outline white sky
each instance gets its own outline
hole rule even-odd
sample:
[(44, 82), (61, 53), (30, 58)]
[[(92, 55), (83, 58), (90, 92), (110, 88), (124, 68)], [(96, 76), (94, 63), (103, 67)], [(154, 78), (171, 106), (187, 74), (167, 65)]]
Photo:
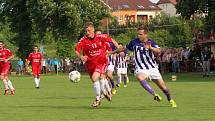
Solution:
[(160, 0), (150, 0), (151, 2), (156, 3)]

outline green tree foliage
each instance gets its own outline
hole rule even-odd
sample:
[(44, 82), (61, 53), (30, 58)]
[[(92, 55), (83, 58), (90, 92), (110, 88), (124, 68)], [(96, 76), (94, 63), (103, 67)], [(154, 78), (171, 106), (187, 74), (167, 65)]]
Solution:
[[(161, 45), (169, 47), (183, 47), (190, 46), (190, 45), (192, 42), (192, 34), (191, 27), (188, 21), (183, 19), (179, 17), (170, 17), (164, 14), (162, 14), (157, 16), (149, 22), (149, 30), (151, 30), (155, 35), (157, 34), (161, 37), (158, 42), (159, 43), (161, 43)], [(160, 39), (163, 38), (163, 40)]]
[(19, 48), (17, 48), (12, 40), (12, 39), (15, 35), (15, 33), (11, 32), (10, 27), (9, 28), (10, 24), (6, 22), (3, 22), (5, 23), (0, 22), (0, 39), (4, 41), (5, 47), (10, 49), (11, 51), (16, 52), (17, 52), (17, 49)]
[[(11, 23), (11, 27), (14, 32), (17, 33), (14, 39), (19, 48), (19, 55), (23, 57), (27, 56), (31, 50), (33, 44), (39, 41), (39, 43), (43, 42), (43, 44), (48, 44), (44, 39), (47, 33), (51, 33), (53, 38), (54, 39), (50, 39), (57, 42), (58, 41), (66, 40), (70, 43), (74, 44), (79, 37), (82, 30), (83, 26), (86, 21), (92, 21), (98, 26), (101, 19), (108, 16), (108, 12), (107, 7), (101, 0), (16, 0), (18, 1), (10, 0), (1, 0), (0, 3), (1, 7), (0, 14), (1, 21), (2, 19), (3, 21), (6, 16)], [(60, 53), (60, 50), (56, 51)], [(72, 54), (67, 54), (70, 55)]]
[(75, 53), (74, 50), (74, 45), (71, 41), (65, 40), (61, 40), (57, 42), (57, 53), (58, 57), (73, 57)]
[(200, 12), (204, 13), (206, 9), (207, 1), (209, 0), (178, 0), (177, 4), (176, 5), (177, 13), (180, 13), (181, 15), (182, 16), (186, 18), (186, 19), (190, 19), (192, 15), (196, 12)]
[[(32, 32), (31, 28), (32, 26), (31, 21), (29, 17), (29, 13), (27, 11), (27, 7), (25, 6), (26, 2), (26, 0), (20, 0), (16, 1), (10, 0), (1, 0), (0, 3), (1, 7), (0, 16), (2, 21), (8, 21), (11, 22), (10, 27), (13, 32), (17, 34), (16, 35), (13, 39), (13, 40), (16, 44), (18, 47), (18, 55), (23, 58), (25, 58), (29, 53), (32, 49), (33, 42), (31, 40), (31, 32)], [(5, 18), (9, 18), (7, 19), (5, 20)]]
[[(213, 29), (215, 29), (215, 21), (214, 23), (215, 17), (215, 0), (178, 0), (177, 6), (176, 4), (177, 13), (181, 14), (181, 16), (187, 19), (190, 19), (192, 15), (195, 16), (194, 14), (202, 14), (202, 13), (206, 15), (205, 22), (206, 26), (205, 24), (205, 29), (209, 31)], [(195, 17), (193, 17), (191, 18), (195, 19)]]
[[(162, 47), (182, 47), (191, 46), (192, 40), (192, 36), (191, 25), (190, 25), (188, 20), (185, 20), (179, 17), (171, 17), (164, 14), (163, 14), (156, 16), (156, 17), (149, 21), (148, 26), (147, 24), (149, 31), (148, 36), (155, 41)], [(140, 25), (141, 27), (140, 23), (135, 24), (129, 27), (132, 27), (130, 28), (126, 27), (126, 25), (120, 26), (121, 25), (117, 25), (117, 23), (113, 21), (114, 23), (110, 24), (112, 25), (119, 26), (118, 29), (113, 27), (111, 32), (110, 32), (116, 40), (123, 43), (127, 43), (128, 41), (137, 37), (137, 33), (136, 28), (138, 28)]]
[(166, 47), (170, 46), (169, 42), (170, 40), (170, 36), (171, 36), (169, 32), (167, 30), (163, 29), (157, 29), (159, 30), (151, 31), (148, 33), (148, 37), (153, 39), (158, 45), (162, 47)]

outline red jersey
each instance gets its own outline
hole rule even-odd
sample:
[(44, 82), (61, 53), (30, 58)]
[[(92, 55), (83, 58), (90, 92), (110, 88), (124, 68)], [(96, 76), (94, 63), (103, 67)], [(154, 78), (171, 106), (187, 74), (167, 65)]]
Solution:
[(39, 52), (35, 53), (34, 52), (30, 53), (28, 58), (27, 59), (32, 63), (32, 67), (34, 65), (41, 65), (42, 55), (43, 54)]
[(102, 35), (95, 34), (93, 39), (89, 39), (87, 36), (85, 36), (82, 38), (80, 40), (77, 45), (76, 44), (75, 50), (79, 52), (82, 50), (83, 54), (83, 55), (88, 57), (86, 63), (89, 64), (99, 64), (106, 63), (106, 59), (107, 59), (106, 55), (106, 51), (110, 49), (110, 47), (108, 43), (106, 42), (112, 42), (112, 39), (107, 35), (100, 34)]
[(2, 48), (4, 49), (0, 50), (0, 64), (4, 64), (2, 63), (7, 64), (9, 64), (9, 61), (5, 63), (4, 60), (4, 59), (8, 59), (9, 57), (13, 55), (12, 51), (8, 50), (10, 49)]

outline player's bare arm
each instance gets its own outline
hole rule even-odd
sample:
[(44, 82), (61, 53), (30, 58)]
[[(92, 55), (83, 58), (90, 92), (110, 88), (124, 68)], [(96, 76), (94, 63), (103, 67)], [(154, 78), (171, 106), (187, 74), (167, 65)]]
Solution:
[(159, 55), (160, 53), (160, 48), (158, 48), (150, 47), (149, 49), (153, 51), (154, 55)]
[(113, 38), (112, 41), (114, 45), (118, 50), (119, 46), (119, 45)]
[(152, 51), (155, 55), (159, 55), (160, 53), (160, 48), (156, 48), (151, 46), (151, 42), (147, 42), (145, 46), (145, 48), (146, 48)]
[(83, 56), (79, 53), (81, 52), (75, 51), (76, 54), (79, 59), (81, 59), (81, 61), (86, 62), (87, 60), (87, 56)]
[(5, 61), (3, 62), (8, 62), (10, 60), (15, 56), (13, 55), (8, 58), (3, 60)]
[(120, 47), (113, 51), (109, 53), (109, 55), (114, 54), (125, 51), (126, 49), (126, 47), (124, 46), (122, 47)]

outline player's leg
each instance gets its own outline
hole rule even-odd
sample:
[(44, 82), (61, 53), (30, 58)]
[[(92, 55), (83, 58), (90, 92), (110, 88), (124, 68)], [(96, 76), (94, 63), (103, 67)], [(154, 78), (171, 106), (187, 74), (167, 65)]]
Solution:
[(8, 78), (7, 83), (8, 81), (8, 87), (9, 87), (11, 91), (11, 95), (15, 95), (15, 88), (14, 88), (12, 83)]
[(37, 79), (38, 83), (37, 81), (38, 85), (37, 87), (40, 87), (40, 78), (41, 72), (41, 68), (40, 64), (37, 68), (37, 77), (38, 81)]
[(165, 83), (164, 80), (163, 80), (161, 75), (158, 69), (155, 69), (151, 71), (151, 78), (154, 83), (155, 81), (155, 83), (163, 92), (166, 96), (168, 101), (169, 101), (172, 107), (177, 107), (176, 103), (175, 102), (171, 97), (171, 96), (170, 92)]
[(135, 71), (136, 75), (135, 73), (137, 80), (139, 81), (141, 86), (149, 93), (154, 96), (154, 100), (159, 101), (160, 101), (163, 99), (157, 94), (156, 93), (154, 90), (149, 84), (146, 80), (148, 77), (147, 72), (142, 71), (140, 70), (136, 70), (136, 73)]
[(5, 77), (3, 73), (1, 73), (1, 79), (4, 85), (4, 90), (5, 88), (4, 93), (4, 95), (8, 95), (9, 89), (7, 81), (7, 79), (5, 79)]
[(155, 96), (155, 91), (154, 90), (149, 84), (146, 80), (147, 79), (147, 75), (146, 74), (142, 72), (138, 72), (137, 74), (136, 72), (136, 77), (138, 81), (139, 81), (141, 86), (148, 92), (152, 95)]
[(105, 98), (109, 100), (107, 101), (111, 101), (112, 97), (110, 88), (106, 78), (105, 71), (106, 73), (106, 67), (108, 66), (104, 65), (99, 65), (101, 66), (97, 66), (96, 71), (98, 71), (100, 74), (100, 86), (102, 94), (104, 94)]
[(96, 95), (96, 98), (92, 105), (94, 107), (98, 107), (101, 103), (100, 99), (101, 95), (101, 91), (100, 84), (99, 79), (100, 81), (100, 73), (98, 72), (93, 72), (91, 78), (93, 85), (94, 90)]
[(105, 83), (104, 84), (104, 87), (107, 92), (110, 93), (111, 92), (111, 88), (109, 83), (105, 74), (102, 74), (101, 78), (101, 82)]
[(109, 81), (110, 81), (112, 88), (116, 88), (115, 87), (113, 76), (114, 69), (114, 65), (108, 65), (107, 72), (107, 76)]
[(38, 78), (38, 71), (36, 70), (38, 70), (37, 66), (33, 65), (32, 66), (32, 72), (34, 77), (35, 87), (38, 88), (39, 88), (39, 84), (37, 83), (39, 83)]
[(163, 80), (164, 79), (155, 79), (157, 80), (153, 80), (156, 84), (163, 92), (166, 96), (168, 101), (169, 101), (172, 107), (177, 107), (176, 103), (171, 97), (171, 96), (170, 92), (165, 83)]
[(16, 94), (15, 93), (15, 89), (12, 84), (11, 80), (9, 80), (8, 75), (10, 67), (9, 63), (5, 69), (5, 73), (4, 71), (5, 75), (5, 79), (7, 80), (7, 83), (12, 95)]
[(123, 80), (124, 84), (124, 87), (127, 87), (127, 81), (128, 83), (127, 78), (128, 80), (127, 72), (127, 68), (123, 68), (122, 73)]
[(100, 82), (100, 86), (101, 92), (108, 101), (111, 101), (112, 97), (111, 92), (111, 90), (108, 83), (107, 79), (104, 77), (102, 78), (101, 78), (99, 82)]
[(9, 91), (10, 88), (11, 91), (13, 96), (15, 94), (15, 90), (13, 86), (11, 81), (8, 79), (8, 75), (10, 67), (10, 65), (8, 64), (4, 64), (6, 65), (2, 66), (2, 70), (1, 73), (3, 80), (3, 82), (5, 86), (5, 93), (3, 94), (8, 95)]
[(120, 85), (121, 83), (122, 73), (121, 72), (121, 68), (117, 68), (117, 82), (116, 86), (118, 87), (122, 86)]
[(114, 65), (109, 65), (107, 71), (107, 75), (108, 79), (111, 84), (112, 89), (111, 90), (112, 94), (116, 94), (116, 87), (114, 83), (113, 75), (114, 69)]

